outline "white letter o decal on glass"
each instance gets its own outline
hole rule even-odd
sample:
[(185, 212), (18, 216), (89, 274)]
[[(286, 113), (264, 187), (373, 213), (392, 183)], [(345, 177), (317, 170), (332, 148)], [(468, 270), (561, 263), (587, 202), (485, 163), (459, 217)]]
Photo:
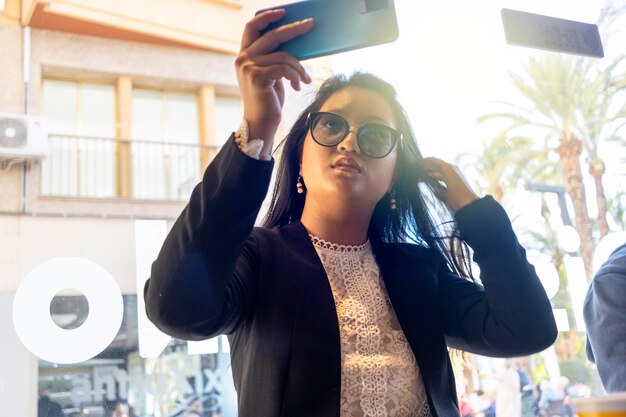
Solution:
[[(16, 332), (22, 343), (34, 354), (40, 358), (53, 363), (66, 364), (82, 362), (92, 358), (101, 352), (112, 342), (120, 328), (123, 316), (123, 299), (118, 285), (109, 272), (95, 262), (80, 257), (63, 257), (47, 261), (33, 269), (22, 281), (15, 294), (13, 305), (13, 320)], [(89, 313), (84, 323), (77, 328), (69, 330), (63, 329), (55, 324), (50, 315), (50, 304), (54, 296), (65, 289), (73, 289), (83, 294), (87, 299), (89, 306)]]

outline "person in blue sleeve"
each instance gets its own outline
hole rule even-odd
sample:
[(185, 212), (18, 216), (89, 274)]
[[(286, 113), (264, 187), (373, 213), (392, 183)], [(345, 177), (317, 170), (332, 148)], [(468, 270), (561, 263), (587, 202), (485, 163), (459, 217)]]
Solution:
[[(285, 25), (261, 35), (262, 29), (284, 17), (281, 9), (258, 14), (246, 26), (235, 66), (244, 107), (244, 121), (206, 170), (202, 181), (193, 191), (190, 201), (169, 233), (154, 264), (144, 292), (148, 317), (164, 332), (183, 339), (200, 340), (226, 333), (230, 341), (233, 378), (238, 396), (238, 408), (240, 417), (460, 416), (448, 347), (490, 356), (507, 357), (525, 355), (545, 349), (554, 342), (557, 332), (549, 301), (501, 206), (490, 196), (478, 198), (457, 168), (437, 158), (421, 156), (410, 123), (392, 86), (371, 74), (336, 75), (323, 82), (311, 104), (301, 113), (283, 143), (269, 210), (261, 227), (253, 227), (270, 184), (274, 162), (271, 156), (274, 137), (281, 119), (286, 79), (295, 90), (312, 80), (301, 63), (288, 54), (274, 51), (279, 44), (311, 30), (311, 19)], [(480, 284), (466, 275), (464, 266), (469, 261), (457, 244), (462, 240), (473, 249), (473, 257), (480, 267)], [(454, 220), (455, 245), (444, 239), (435, 213)]]
[(595, 362), (602, 384), (607, 392), (615, 392), (626, 391), (626, 243), (614, 251), (596, 273), (585, 298), (583, 310), (585, 324), (587, 329), (587, 355), (590, 361)]

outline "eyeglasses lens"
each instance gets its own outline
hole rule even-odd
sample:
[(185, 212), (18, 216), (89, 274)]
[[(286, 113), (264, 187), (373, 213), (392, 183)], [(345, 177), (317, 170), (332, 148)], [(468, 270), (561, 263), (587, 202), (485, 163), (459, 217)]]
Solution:
[[(357, 135), (357, 139), (360, 150), (366, 155), (373, 158), (381, 158), (387, 155), (392, 150), (397, 138), (397, 134), (390, 128), (386, 126), (374, 124), (368, 124), (359, 128)], [(315, 141), (324, 146), (334, 146), (338, 144), (345, 138), (350, 127), (348, 123), (344, 119), (337, 115), (330, 113), (317, 114), (313, 120), (312, 134)]]
[(344, 120), (337, 116), (330, 114), (322, 114), (317, 116), (314, 122), (312, 134), (313, 134), (315, 140), (324, 145), (329, 146), (338, 144), (344, 138), (346, 131), (350, 128)]
[(366, 155), (376, 158), (377, 157), (381, 157), (387, 155), (391, 150), (394, 144), (394, 139), (391, 130), (383, 126), (372, 125), (362, 126), (359, 132), (358, 142), (362, 152)]

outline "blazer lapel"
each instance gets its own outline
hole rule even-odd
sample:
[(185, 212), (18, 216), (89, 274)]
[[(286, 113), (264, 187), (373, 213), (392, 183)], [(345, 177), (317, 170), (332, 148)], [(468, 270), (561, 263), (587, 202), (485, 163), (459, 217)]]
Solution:
[[(291, 416), (290, 410), (300, 410), (300, 417), (339, 416), (341, 377), (341, 357), (339, 327), (333, 295), (326, 273), (304, 226), (298, 220), (280, 229), (288, 248), (297, 248), (297, 258), (290, 267), (289, 278), (296, 281), (295, 288), (296, 306), (291, 341), (290, 373), (287, 388), (286, 402), (282, 415)], [(309, 409), (309, 413), (302, 414), (302, 410)]]

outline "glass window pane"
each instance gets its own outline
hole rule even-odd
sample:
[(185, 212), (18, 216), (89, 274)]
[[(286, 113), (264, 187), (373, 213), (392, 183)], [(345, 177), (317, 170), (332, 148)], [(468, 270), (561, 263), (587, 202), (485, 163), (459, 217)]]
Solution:
[(237, 97), (223, 97), (216, 97), (215, 119), (216, 143), (217, 145), (222, 146), (228, 139), (233, 131), (235, 131), (240, 125), (243, 118), (243, 109), (241, 99)]
[[(226, 336), (208, 340), (204, 348), (193, 347), (191, 343), (176, 339), (171, 340), (157, 357), (145, 358), (139, 354), (143, 335), (138, 332), (137, 295), (123, 295), (124, 315), (119, 332), (106, 349), (92, 359), (72, 364), (57, 364), (42, 360), (38, 360), (38, 392), (48, 395), (47, 406), (52, 407), (51, 402), (58, 404), (66, 415), (87, 415), (97, 417), (110, 417), (116, 409), (138, 416), (189, 416), (194, 410), (203, 416), (237, 417), (236, 407), (237, 399), (230, 368), (230, 357)], [(51, 303), (50, 313), (55, 323), (69, 323), (62, 328), (69, 328), (82, 317), (78, 308), (83, 300), (78, 296), (64, 296), (62, 300)]]
[(44, 114), (49, 124), (50, 138), (52, 149), (51, 156), (42, 162), (42, 194), (47, 195), (101, 197), (113, 197), (115, 193), (115, 92), (114, 86), (81, 83), (68, 81), (44, 80), (43, 86), (44, 94)]
[(47, 121), (49, 130), (49, 138), (51, 145), (51, 156), (42, 160), (42, 173), (41, 192), (45, 195), (72, 196), (78, 194), (78, 143), (76, 137), (79, 133), (78, 104), (78, 83), (66, 81), (44, 80), (43, 85), (43, 114)]
[(80, 93), (80, 130), (81, 136), (90, 136), (110, 138), (115, 138), (115, 91), (113, 86), (108, 85), (86, 84), (81, 84)]
[(198, 144), (198, 117), (197, 100), (196, 95), (183, 93), (167, 93), (167, 138), (169, 142)]
[(198, 142), (199, 135), (197, 98), (195, 94), (144, 90), (135, 90), (133, 96), (133, 170), (134, 196), (138, 198), (151, 199), (184, 199), (188, 197), (193, 187), (199, 181), (199, 165)]
[(159, 91), (143, 90), (139, 89), (133, 91), (132, 120), (132, 138), (135, 140), (161, 141), (166, 137), (164, 129), (164, 104), (163, 93)]
[(113, 86), (92, 84), (80, 84), (80, 131), (81, 135), (80, 144), (80, 175), (79, 179), (80, 195), (92, 197), (115, 197), (115, 91)]
[(198, 141), (199, 135), (197, 98), (195, 94), (183, 93), (167, 93), (168, 128), (167, 137), (171, 145), (167, 147), (166, 171), (168, 175), (167, 190), (166, 189), (167, 198), (174, 199), (187, 199), (193, 187), (199, 180), (199, 164)]
[(160, 91), (144, 90), (133, 90), (132, 140), (133, 192), (134, 198), (147, 199), (165, 199), (165, 158), (163, 142), (166, 137), (165, 126), (165, 108), (164, 93)]
[(48, 121), (48, 126), (50, 134), (68, 135), (78, 135), (78, 84), (74, 82), (51, 80), (44, 80), (43, 85), (43, 96), (44, 100), (43, 113)]

